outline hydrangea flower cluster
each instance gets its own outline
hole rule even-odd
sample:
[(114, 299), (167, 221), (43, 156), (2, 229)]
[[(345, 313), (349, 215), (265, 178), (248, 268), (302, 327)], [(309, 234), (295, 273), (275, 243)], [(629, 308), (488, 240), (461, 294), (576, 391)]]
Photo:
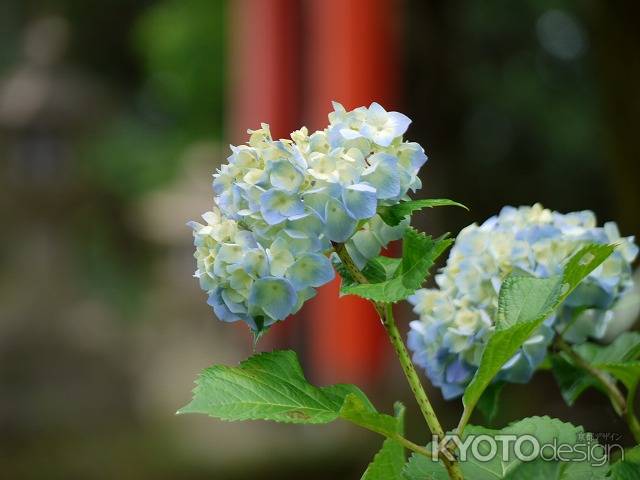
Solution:
[(330, 256), (333, 242), (345, 243), (356, 264), (361, 267), (390, 241), (401, 237), (407, 222), (394, 227), (387, 226), (376, 213), (379, 206), (393, 204), (408, 198), (407, 193), (421, 187), (417, 172), (427, 159), (422, 147), (416, 143), (403, 141), (402, 137), (411, 121), (399, 112), (388, 112), (378, 104), (347, 111), (339, 103), (334, 103), (334, 110), (329, 116), (330, 125), (324, 130), (310, 134), (306, 128), (293, 132), (290, 139), (273, 140), (267, 124), (251, 132), (248, 144), (231, 147), (232, 153), (225, 164), (213, 175), (214, 209), (203, 215), (204, 223), (191, 222), (195, 238), (197, 269), (195, 274), (218, 318), (224, 321), (244, 320), (257, 332), (297, 311), (305, 301), (313, 296), (316, 288), (330, 281), (334, 276)]
[(433, 384), (440, 387), (446, 399), (461, 395), (477, 369), (484, 346), (493, 328), (492, 320), (497, 312), (498, 293), (503, 280), (511, 272), (519, 270), (541, 278), (561, 273), (565, 261), (585, 243), (618, 243), (616, 251), (584, 281), (568, 298), (561, 309), (540, 328), (504, 366), (497, 379), (517, 383), (527, 382), (544, 358), (555, 331), (563, 331), (565, 339), (575, 343), (584, 342), (588, 337), (602, 339), (614, 317), (612, 307), (632, 287), (631, 264), (639, 252), (633, 237), (621, 238), (616, 223), (610, 222), (598, 228), (594, 212), (585, 211), (563, 214), (546, 209), (537, 204), (531, 207), (504, 207), (499, 215), (487, 219), (482, 225), (472, 224), (461, 231), (451, 252), (446, 265), (435, 278), (439, 288), (419, 290), (410, 300), (421, 320), (411, 322), (408, 344), (414, 353), (414, 360), (425, 369)]

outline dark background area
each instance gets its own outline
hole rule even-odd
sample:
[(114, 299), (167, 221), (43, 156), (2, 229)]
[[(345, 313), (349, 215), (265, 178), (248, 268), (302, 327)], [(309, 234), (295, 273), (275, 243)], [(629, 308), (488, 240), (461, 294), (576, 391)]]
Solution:
[[(4, 0), (0, 9), (0, 345), (0, 472), (10, 479), (130, 479), (358, 478), (379, 444), (379, 439), (344, 425), (301, 427), (262, 423), (228, 424), (202, 418), (173, 416), (173, 412), (187, 401), (196, 371), (212, 363), (235, 363), (252, 352), (246, 331), (215, 321), (193, 278), (192, 237), (184, 224), (211, 206), (210, 175), (226, 156), (230, 104), (228, 72), (235, 59), (229, 55), (229, 3), (221, 0), (168, 0), (158, 1)], [(398, 1), (402, 22), (399, 46), (402, 110), (414, 120), (407, 137), (424, 145), (431, 159), (423, 171), (423, 196), (453, 198), (471, 207), (471, 212), (446, 209), (421, 214), (418, 221), (427, 232), (454, 231), (496, 213), (502, 206), (540, 203), (559, 211), (594, 209), (600, 221), (617, 220), (623, 235), (640, 235), (640, 150), (637, 131), (640, 114), (640, 7), (636, 1), (474, 1)], [(542, 372), (528, 385), (507, 388), (498, 425), (526, 415), (547, 414), (585, 425), (590, 431), (619, 433), (624, 444), (632, 441), (603, 396), (589, 392), (573, 410), (565, 407), (549, 374)], [(382, 409), (399, 396), (409, 405), (408, 433), (413, 439), (425, 434), (397, 367), (392, 366), (372, 389)], [(459, 402), (444, 403), (434, 391), (438, 410), (450, 425), (459, 413)]]

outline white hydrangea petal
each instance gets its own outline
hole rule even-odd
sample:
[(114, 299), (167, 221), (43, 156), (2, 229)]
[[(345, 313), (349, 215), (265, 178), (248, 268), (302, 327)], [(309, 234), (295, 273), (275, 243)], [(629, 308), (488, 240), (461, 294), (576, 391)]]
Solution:
[(271, 165), (269, 169), (269, 176), (271, 183), (275, 188), (282, 189), (289, 192), (296, 192), (304, 180), (304, 177), (302, 173), (288, 161), (280, 161)]
[(391, 125), (391, 128), (394, 134), (394, 137), (398, 137), (403, 135), (407, 130), (412, 121), (405, 115), (399, 112), (388, 112), (388, 120)]
[(283, 276), (288, 268), (294, 263), (295, 259), (282, 238), (278, 238), (267, 251), (268, 259), (269, 257), (270, 272), (272, 276), (277, 277)]

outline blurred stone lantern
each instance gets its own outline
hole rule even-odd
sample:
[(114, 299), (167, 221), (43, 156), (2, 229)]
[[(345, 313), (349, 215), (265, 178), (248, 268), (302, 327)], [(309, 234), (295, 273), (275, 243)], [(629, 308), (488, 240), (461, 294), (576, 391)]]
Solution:
[(91, 124), (90, 120), (98, 111), (98, 90), (94, 82), (65, 65), (63, 61), (69, 38), (69, 26), (66, 20), (60, 17), (50, 16), (34, 20), (25, 27), (22, 45), (22, 60), (0, 80), (0, 166), (4, 192), (14, 199), (35, 190), (38, 196), (60, 191), (62, 187), (68, 188), (71, 170), (73, 140), (79, 131)]

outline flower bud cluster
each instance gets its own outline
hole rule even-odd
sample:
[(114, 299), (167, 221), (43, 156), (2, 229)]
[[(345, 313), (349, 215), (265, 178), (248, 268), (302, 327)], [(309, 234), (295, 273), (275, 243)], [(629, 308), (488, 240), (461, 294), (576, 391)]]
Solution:
[(267, 124), (251, 132), (248, 144), (231, 147), (232, 154), (214, 175), (214, 210), (203, 215), (204, 223), (191, 222), (195, 237), (197, 268), (196, 275), (217, 317), (224, 321), (244, 320), (257, 332), (297, 311), (305, 301), (313, 296), (316, 288), (330, 281), (335, 276), (329, 257), (333, 242), (345, 243), (356, 264), (361, 267), (390, 241), (401, 237), (407, 221), (394, 228), (386, 225), (376, 213), (379, 206), (391, 205), (408, 198), (407, 193), (421, 187), (417, 172), (427, 159), (421, 146), (401, 139), (411, 121), (401, 113), (387, 111), (376, 103), (350, 111), (335, 103), (328, 128), (310, 134), (306, 128), (293, 132), (290, 139), (273, 140)]
[(497, 379), (517, 383), (526, 383), (544, 358), (555, 331), (562, 331), (565, 339), (574, 343), (584, 342), (587, 338), (602, 339), (615, 318), (613, 307), (633, 286), (631, 264), (639, 252), (632, 237), (621, 238), (616, 223), (610, 222), (598, 228), (593, 212), (585, 211), (563, 214), (545, 209), (537, 203), (531, 207), (506, 207), (496, 216), (490, 218), (481, 225), (472, 224), (461, 231), (445, 266), (436, 277), (437, 289), (421, 289), (410, 299), (420, 319), (411, 323), (409, 342), (416, 362), (425, 368), (432, 382), (441, 388), (445, 397), (452, 398), (461, 394), (477, 369), (484, 346), (494, 327), (492, 320), (496, 318), (498, 295), (502, 282), (510, 272), (521, 271), (542, 278), (560, 274), (567, 259), (587, 243), (618, 243), (615, 252), (587, 277), (567, 299), (559, 311), (540, 328), (503, 367)]

